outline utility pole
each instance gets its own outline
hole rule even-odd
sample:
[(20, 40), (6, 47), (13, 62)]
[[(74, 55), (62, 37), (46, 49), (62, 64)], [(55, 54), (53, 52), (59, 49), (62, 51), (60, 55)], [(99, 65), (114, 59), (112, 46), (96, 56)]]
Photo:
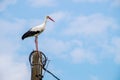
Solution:
[(30, 60), (31, 64), (31, 80), (42, 80), (43, 77), (42, 72), (42, 56), (41, 52), (37, 51), (33, 51), (30, 56), (29, 58), (31, 61)]

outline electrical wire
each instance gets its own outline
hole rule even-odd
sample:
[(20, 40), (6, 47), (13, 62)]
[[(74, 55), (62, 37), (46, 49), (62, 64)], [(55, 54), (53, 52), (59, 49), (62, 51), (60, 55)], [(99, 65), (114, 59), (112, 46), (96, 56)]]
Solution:
[[(50, 71), (46, 69), (48, 67), (47, 60), (47, 58), (43, 52), (39, 52), (39, 55), (41, 53), (43, 57), (44, 60), (42, 60), (42, 64), (32, 64), (32, 60), (31, 60), (34, 52), (37, 52), (33, 50), (30, 54), (29, 57), (29, 62), (32, 69), (32, 66), (36, 65), (40, 65), (44, 71), (48, 72), (50, 74), (55, 78), (58, 80), (61, 80), (51, 72)], [(46, 66), (46, 68), (44, 67)], [(40, 56), (39, 57), (40, 59)], [(45, 75), (45, 72), (44, 73)], [(41, 75), (40, 74), (40, 76), (41, 76)], [(43, 76), (44, 76), (44, 75), (43, 74)], [(47, 64), (47, 65), (46, 65), (46, 64)]]

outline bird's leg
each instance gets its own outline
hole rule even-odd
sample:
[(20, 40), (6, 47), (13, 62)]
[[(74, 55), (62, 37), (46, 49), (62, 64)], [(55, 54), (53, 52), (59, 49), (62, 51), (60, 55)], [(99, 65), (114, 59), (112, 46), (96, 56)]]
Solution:
[(35, 40), (36, 50), (38, 53), (38, 36), (35, 36)]

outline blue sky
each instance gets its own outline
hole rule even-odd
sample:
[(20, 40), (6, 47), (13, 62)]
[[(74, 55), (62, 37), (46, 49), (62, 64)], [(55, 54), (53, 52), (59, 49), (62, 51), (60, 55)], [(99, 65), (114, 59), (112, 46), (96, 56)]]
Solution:
[[(49, 59), (50, 61), (48, 69), (55, 74), (62, 80), (120, 80), (120, 23), (120, 0), (59, 0), (61, 1), (55, 0), (0, 0), (0, 29), (1, 27), (0, 36), (1, 34), (0, 43), (0, 80), (30, 80), (30, 66), (28, 60), (29, 55), (35, 47), (34, 42), (34, 38), (29, 38), (22, 41), (21, 36), (29, 29), (34, 26), (41, 24), (45, 17), (47, 15), (51, 16), (55, 21), (55, 23), (48, 21), (46, 29), (39, 37), (39, 50), (43, 51)], [(52, 76), (46, 73), (43, 80), (56, 80)]]

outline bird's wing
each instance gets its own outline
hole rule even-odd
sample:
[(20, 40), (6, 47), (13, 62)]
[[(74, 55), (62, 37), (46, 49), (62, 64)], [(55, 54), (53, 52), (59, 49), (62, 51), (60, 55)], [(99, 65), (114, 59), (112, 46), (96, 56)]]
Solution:
[(23, 40), (28, 37), (34, 36), (35, 35), (39, 33), (41, 31), (29, 31), (31, 30), (27, 31), (24, 35), (23, 33), (22, 40)]

